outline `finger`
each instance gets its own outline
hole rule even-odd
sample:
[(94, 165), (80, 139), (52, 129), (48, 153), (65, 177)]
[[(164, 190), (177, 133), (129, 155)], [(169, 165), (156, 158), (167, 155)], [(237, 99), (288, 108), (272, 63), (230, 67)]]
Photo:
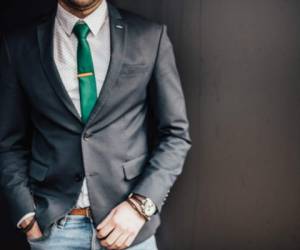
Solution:
[(35, 225), (36, 227), (40, 232), (41, 230), (38, 222), (36, 220)]
[(100, 241), (101, 245), (103, 245), (105, 247), (111, 247), (115, 242), (122, 234), (122, 232), (119, 228), (115, 228), (109, 235), (108, 237), (103, 240)]
[(112, 247), (114, 249), (124, 249), (126, 247), (125, 244), (126, 241), (130, 235), (129, 233), (125, 233), (127, 234), (122, 234), (115, 242)]
[(137, 235), (130, 235), (127, 239), (125, 243), (125, 246), (126, 248), (130, 246), (134, 240), (136, 236)]
[(98, 239), (100, 239), (101, 241), (101, 239), (106, 237), (111, 233), (115, 226), (111, 223), (106, 224), (103, 228), (101, 228), (98, 232), (97, 230), (97, 235)]
[(99, 230), (105, 226), (111, 219), (114, 214), (114, 210), (113, 209), (99, 225), (98, 223), (97, 230)]

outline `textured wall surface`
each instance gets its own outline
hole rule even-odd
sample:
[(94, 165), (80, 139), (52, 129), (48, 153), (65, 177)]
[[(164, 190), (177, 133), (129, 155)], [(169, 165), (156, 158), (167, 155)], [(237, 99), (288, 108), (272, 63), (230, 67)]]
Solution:
[[(191, 124), (193, 147), (188, 157), (184, 171), (172, 191), (162, 213), (163, 221), (158, 233), (160, 250), (300, 250), (300, 88), (300, 2), (296, 0), (129, 0), (115, 0), (117, 5), (168, 25), (169, 36), (173, 42), (187, 103), (188, 112)], [(0, 215), (1, 225), (8, 225), (9, 230), (1, 229), (0, 242), (14, 242), (16, 249), (24, 249), (22, 240), (16, 241), (14, 228), (10, 227), (7, 216), (2, 211)], [(54, 2), (31, 0), (23, 21), (41, 15), (53, 6)], [(3, 29), (19, 22), (14, 18), (21, 8), (11, 2), (3, 13), (0, 24)], [(5, 206), (2, 200), (1, 212)], [(38, 7), (32, 7), (35, 1)], [(24, 10), (26, 4), (22, 3)]]

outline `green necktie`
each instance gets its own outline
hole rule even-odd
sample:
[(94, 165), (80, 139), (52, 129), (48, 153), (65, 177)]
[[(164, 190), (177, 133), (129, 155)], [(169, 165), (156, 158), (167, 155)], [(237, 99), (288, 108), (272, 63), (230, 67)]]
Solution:
[(74, 27), (73, 31), (76, 36), (78, 40), (77, 57), (78, 77), (79, 81), (80, 97), (81, 113), (83, 122), (86, 123), (93, 108), (95, 104), (97, 99), (96, 80), (95, 78), (92, 57), (89, 45), (87, 39), (88, 33), (89, 35), (90, 30), (87, 24), (82, 22), (77, 22)]

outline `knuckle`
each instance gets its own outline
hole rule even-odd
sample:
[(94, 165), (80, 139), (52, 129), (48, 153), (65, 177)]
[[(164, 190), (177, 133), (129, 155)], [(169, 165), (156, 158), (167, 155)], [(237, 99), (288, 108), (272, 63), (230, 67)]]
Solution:
[(119, 247), (122, 247), (118, 245), (114, 245), (113, 249), (116, 250), (122, 249)]
[(127, 227), (123, 225), (119, 225), (119, 227), (118, 227), (120, 231), (125, 232), (127, 232), (128, 228)]
[(97, 235), (100, 237), (104, 237), (104, 233), (101, 229), (100, 231), (98, 231)]
[(112, 248), (113, 244), (112, 240), (107, 240), (107, 244), (110, 248), (111, 246)]
[(114, 245), (118, 248), (121, 248), (123, 245), (123, 243), (117, 243)]
[(114, 224), (118, 224), (119, 222), (118, 218), (114, 217), (113, 216), (112, 221)]
[(100, 240), (101, 245), (105, 247), (109, 246), (107, 245), (107, 241), (106, 240), (102, 240), (101, 242)]

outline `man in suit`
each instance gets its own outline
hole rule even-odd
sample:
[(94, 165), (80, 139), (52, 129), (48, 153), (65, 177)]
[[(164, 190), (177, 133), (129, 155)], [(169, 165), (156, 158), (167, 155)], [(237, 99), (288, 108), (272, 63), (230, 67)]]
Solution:
[[(56, 12), (36, 25), (15, 33), (8, 34), (2, 38), (0, 52), (0, 182), (10, 207), (13, 221), (26, 235), (32, 249), (123, 249), (130, 246), (130, 249), (156, 249), (155, 232), (160, 223), (159, 214), (171, 187), (182, 170), (186, 155), (191, 145), (188, 129), (184, 98), (175, 62), (173, 50), (164, 25), (151, 22), (137, 15), (116, 8), (104, 0), (59, 0)], [(149, 117), (153, 118), (157, 139), (154, 145), (149, 144)], [(148, 116), (151, 110), (154, 116)]]

